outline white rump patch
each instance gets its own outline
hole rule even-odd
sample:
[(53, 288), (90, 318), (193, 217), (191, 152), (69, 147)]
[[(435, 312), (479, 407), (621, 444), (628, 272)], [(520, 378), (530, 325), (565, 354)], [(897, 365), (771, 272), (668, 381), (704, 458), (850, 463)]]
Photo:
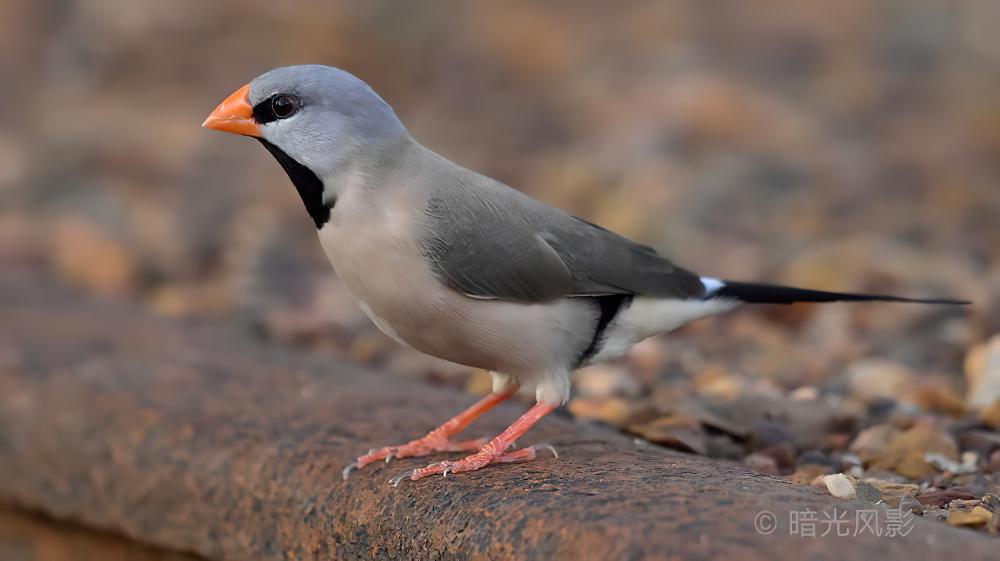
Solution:
[(725, 283), (719, 279), (711, 277), (699, 277), (707, 293), (711, 295), (715, 293), (723, 287)]

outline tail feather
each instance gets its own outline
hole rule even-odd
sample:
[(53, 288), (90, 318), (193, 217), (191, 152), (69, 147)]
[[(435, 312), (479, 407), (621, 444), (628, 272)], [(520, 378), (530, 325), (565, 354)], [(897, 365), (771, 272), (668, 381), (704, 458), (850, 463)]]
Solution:
[(875, 301), (930, 304), (959, 305), (969, 305), (970, 301), (937, 298), (929, 299), (908, 298), (890, 295), (845, 293), (815, 290), (768, 284), (731, 281), (722, 281), (711, 278), (703, 278), (702, 281), (706, 288), (706, 299), (715, 298), (727, 298), (749, 303), (788, 304), (799, 302)]

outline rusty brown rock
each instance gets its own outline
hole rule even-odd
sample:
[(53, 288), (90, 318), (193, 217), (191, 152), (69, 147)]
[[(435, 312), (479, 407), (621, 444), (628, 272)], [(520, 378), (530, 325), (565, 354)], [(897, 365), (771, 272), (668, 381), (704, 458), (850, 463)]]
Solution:
[(968, 488), (960, 487), (954, 487), (949, 489), (929, 491), (918, 494), (916, 498), (920, 503), (926, 506), (937, 506), (939, 507), (947, 505), (954, 500), (971, 500), (976, 498)]
[[(665, 450), (598, 427), (580, 426), (558, 415), (543, 421), (528, 438), (555, 444), (561, 457), (388, 487), (387, 478), (429, 460), (407, 460), (362, 471), (341, 482), (339, 468), (360, 450), (417, 436), (469, 401), (468, 396), (366, 371), (322, 356), (294, 353), (256, 341), (222, 322), (151, 319), (129, 306), (79, 302), (36, 281), (0, 278), (0, 342), (13, 348), (0, 371), (0, 499), (145, 542), (218, 559), (432, 558), (437, 559), (839, 559), (847, 547), (860, 558), (938, 559), (961, 552), (962, 558), (985, 558), (995, 552), (994, 540), (918, 519), (909, 537), (887, 540), (873, 535), (805, 540), (788, 534), (789, 512), (838, 508), (853, 519), (855, 509), (871, 506), (839, 501), (773, 477), (752, 474), (741, 465)], [(474, 427), (474, 435), (496, 432), (522, 409), (509, 404)], [(764, 510), (776, 514), (777, 530), (767, 536), (754, 529), (754, 518)]]
[(28, 513), (0, 509), (0, 560), (9, 561), (200, 561), (198, 557), (138, 543), (110, 533), (81, 528), (75, 525), (50, 520)]

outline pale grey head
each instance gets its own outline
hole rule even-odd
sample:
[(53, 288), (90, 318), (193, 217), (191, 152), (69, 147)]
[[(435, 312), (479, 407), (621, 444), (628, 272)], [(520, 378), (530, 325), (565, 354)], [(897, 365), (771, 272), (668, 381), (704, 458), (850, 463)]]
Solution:
[(276, 68), (250, 81), (247, 100), (253, 108), (254, 121), (259, 125), (260, 137), (278, 148), (288, 156), (324, 179), (339, 172), (352, 161), (364, 158), (365, 154), (378, 151), (381, 147), (394, 144), (408, 137), (407, 131), (390, 106), (364, 82), (346, 71), (322, 65), (302, 65)]

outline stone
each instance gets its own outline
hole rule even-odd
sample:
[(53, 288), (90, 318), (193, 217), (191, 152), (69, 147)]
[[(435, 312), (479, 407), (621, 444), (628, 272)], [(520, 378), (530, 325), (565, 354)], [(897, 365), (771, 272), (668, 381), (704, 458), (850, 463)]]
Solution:
[(796, 460), (797, 466), (802, 467), (808, 465), (818, 465), (823, 466), (830, 470), (829, 473), (834, 473), (842, 471), (845, 466), (845, 462), (843, 458), (832, 457), (820, 451), (815, 450), (811, 450), (801, 453)]
[(1000, 431), (986, 430), (971, 428), (960, 430), (956, 433), (956, 436), (961, 448), (964, 450), (977, 452), (982, 457), (990, 457), (993, 452), (1000, 451)]
[(940, 454), (934, 453), (926, 453), (925, 460), (934, 466), (939, 471), (957, 475), (971, 474), (977, 472), (978, 468), (977, 466), (978, 456), (975, 452), (966, 452), (962, 454), (962, 461), (955, 461)]
[(901, 364), (881, 359), (867, 359), (851, 364), (847, 371), (848, 385), (850, 394), (865, 403), (870, 403), (880, 399), (891, 399), (899, 401), (913, 392), (914, 376), (906, 367)]
[(880, 424), (862, 430), (855, 438), (849, 446), (849, 450), (855, 454), (864, 462), (870, 461), (885, 450), (893, 439), (901, 432), (898, 428), (889, 424)]
[(829, 493), (837, 498), (852, 499), (856, 497), (856, 490), (853, 482), (847, 475), (841, 473), (824, 476), (823, 480)]
[(996, 334), (988, 341), (972, 348), (967, 355), (965, 362), (965, 371), (967, 386), (966, 402), (974, 409), (985, 409), (993, 405), (1000, 397), (1000, 334)]
[(888, 469), (914, 480), (932, 476), (938, 472), (935, 466), (927, 460), (927, 454), (936, 454), (949, 460), (958, 460), (958, 447), (953, 438), (941, 428), (929, 422), (922, 422), (905, 431), (894, 436), (885, 450), (873, 452), (869, 467)]
[(636, 409), (631, 401), (618, 397), (594, 398), (579, 397), (570, 401), (568, 409), (574, 416), (582, 418), (602, 421), (615, 426), (625, 426)]
[(916, 494), (916, 498), (922, 505), (940, 507), (950, 504), (953, 500), (968, 500), (976, 498), (968, 488), (960, 487), (952, 487), (954, 488), (926, 491)]
[(832, 470), (827, 466), (815, 464), (807, 464), (798, 467), (789, 477), (789, 480), (796, 485), (809, 485), (818, 478), (830, 474)]
[(730, 373), (723, 367), (716, 365), (711, 365), (695, 375), (693, 380), (695, 391), (701, 396), (708, 399), (727, 402), (735, 400), (742, 395), (745, 386), (744, 379)]
[(898, 508), (902, 512), (909, 512), (919, 516), (924, 515), (924, 508), (916, 499), (913, 494), (906, 494), (899, 499), (898, 503), (892, 503), (887, 500), (886, 502), (891, 506)]
[(939, 412), (957, 418), (964, 414), (966, 406), (961, 396), (949, 385), (942, 381), (933, 381), (935, 382), (920, 386), (916, 392), (915, 401), (918, 406), (925, 410)]
[(882, 495), (880, 490), (875, 486), (870, 483), (863, 481), (859, 481), (855, 488), (856, 494), (859, 499), (869, 503), (876, 504), (882, 500)]
[(750, 467), (754, 472), (772, 475), (779, 475), (779, 470), (778, 465), (775, 459), (770, 456), (760, 453), (753, 453), (743, 458), (743, 463)]
[(979, 417), (982, 423), (995, 431), (1000, 431), (1000, 397), (993, 402), (993, 404), (981, 411)]
[(796, 401), (814, 401), (820, 398), (820, 394), (819, 389), (814, 386), (802, 386), (797, 388), (789, 393), (789, 398)]
[(984, 526), (992, 520), (994, 514), (981, 506), (977, 506), (968, 511), (956, 508), (949, 509), (948, 524), (954, 526), (971, 526), (973, 527)]
[(878, 490), (881, 499), (887, 504), (891, 506), (899, 505), (903, 498), (907, 496), (913, 496), (918, 492), (919, 486), (915, 484), (901, 483), (876, 479), (866, 478), (862, 482), (873, 487)]
[(631, 398), (637, 398), (642, 392), (642, 385), (624, 368), (619, 366), (606, 364), (599, 364), (582, 369), (575, 374), (574, 386), (581, 397), (596, 398), (616, 397)]
[(51, 230), (49, 239), (51, 244), (49, 255), (53, 266), (60, 274), (76, 285), (96, 294), (107, 296), (127, 294), (134, 287), (137, 274), (134, 260), (125, 245), (98, 225), (90, 221), (75, 217), (56, 220)]

